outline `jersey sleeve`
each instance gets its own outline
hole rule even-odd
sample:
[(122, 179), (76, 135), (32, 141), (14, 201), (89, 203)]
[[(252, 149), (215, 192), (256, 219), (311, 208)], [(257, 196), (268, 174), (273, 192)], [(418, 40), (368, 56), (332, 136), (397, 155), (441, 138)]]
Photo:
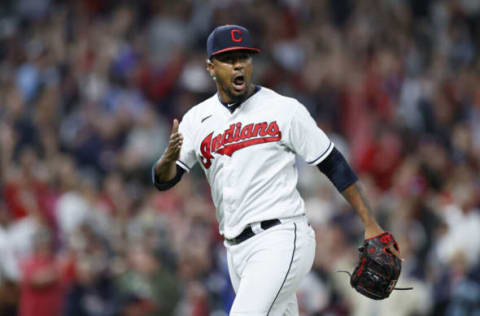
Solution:
[(181, 150), (179, 159), (177, 160), (177, 164), (183, 169), (188, 172), (192, 169), (196, 162), (194, 142), (194, 136), (193, 138), (194, 133), (192, 125), (187, 115), (185, 115), (179, 125), (179, 131), (183, 137), (183, 142)]
[(317, 165), (327, 157), (333, 149), (334, 145), (327, 136), (318, 126), (304, 105), (297, 103), (298, 105), (296, 110), (294, 113), (289, 125), (288, 134), (288, 144), (291, 149), (305, 160), (309, 165)]

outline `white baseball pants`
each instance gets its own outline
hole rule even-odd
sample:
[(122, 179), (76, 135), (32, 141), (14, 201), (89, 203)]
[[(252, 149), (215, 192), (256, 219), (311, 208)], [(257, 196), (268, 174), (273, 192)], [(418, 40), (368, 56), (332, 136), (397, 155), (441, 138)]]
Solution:
[(231, 280), (236, 296), (229, 315), (234, 316), (291, 316), (298, 315), (298, 306), (296, 296), (296, 292), (301, 281), (310, 270), (314, 259), (316, 242), (314, 233), (305, 216), (301, 216), (281, 221), (282, 223), (259, 233), (237, 245), (233, 245), (226, 242), (228, 265)]

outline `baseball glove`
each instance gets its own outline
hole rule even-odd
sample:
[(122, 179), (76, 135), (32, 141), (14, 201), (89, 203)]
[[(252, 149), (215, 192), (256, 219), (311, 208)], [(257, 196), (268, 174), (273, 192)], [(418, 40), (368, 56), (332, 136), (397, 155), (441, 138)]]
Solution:
[(365, 240), (363, 246), (359, 248), (360, 256), (359, 261), (352, 274), (346, 271), (339, 271), (348, 273), (350, 276), (350, 284), (354, 289), (363, 295), (376, 300), (381, 300), (387, 298), (394, 289), (399, 290), (409, 290), (413, 288), (395, 288), (398, 279), (401, 271), (401, 263), (400, 259), (391, 253), (388, 249), (391, 245), (399, 252), (399, 248), (394, 238), (388, 231), (381, 234), (381, 235)]

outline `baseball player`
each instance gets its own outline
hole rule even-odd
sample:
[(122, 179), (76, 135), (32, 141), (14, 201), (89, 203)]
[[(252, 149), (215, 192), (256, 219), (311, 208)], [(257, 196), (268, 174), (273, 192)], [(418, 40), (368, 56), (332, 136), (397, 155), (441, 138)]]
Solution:
[(207, 71), (216, 83), (217, 93), (189, 110), (183, 117), (180, 124), (174, 119), (169, 143), (164, 153), (153, 167), (153, 181), (158, 190), (167, 190), (176, 184), (198, 162), (205, 173), (209, 183), (219, 225), (220, 233), (224, 236), (228, 259), (228, 268), (236, 296), (230, 312), (232, 316), (298, 315), (296, 292), (301, 281), (311, 268), (315, 251), (315, 235), (306, 218), (304, 202), (296, 188), (298, 175), (295, 165), (295, 154), (299, 155), (309, 164), (315, 166), (326, 175), (358, 213), (365, 227), (365, 238), (376, 236), (384, 232), (370, 212), (364, 197), (358, 188), (356, 176), (342, 155), (315, 122), (305, 107), (295, 99), (283, 96), (265, 87), (254, 85), (251, 81), (253, 69), (252, 56), (260, 52), (254, 47), (248, 29), (237, 25), (226, 25), (215, 28), (207, 39)]

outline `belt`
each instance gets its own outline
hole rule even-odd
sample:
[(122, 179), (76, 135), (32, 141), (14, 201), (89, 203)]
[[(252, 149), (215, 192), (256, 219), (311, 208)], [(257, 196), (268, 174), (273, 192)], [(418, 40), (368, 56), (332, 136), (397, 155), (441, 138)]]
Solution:
[[(254, 236), (255, 234), (250, 225), (248, 225), (239, 235), (235, 237), (230, 239), (226, 239), (229, 243), (234, 244), (239, 244), (244, 241)], [(278, 219), (274, 219), (270, 220), (261, 221), (260, 226), (263, 230), (266, 230), (281, 223), (282, 222)]]

